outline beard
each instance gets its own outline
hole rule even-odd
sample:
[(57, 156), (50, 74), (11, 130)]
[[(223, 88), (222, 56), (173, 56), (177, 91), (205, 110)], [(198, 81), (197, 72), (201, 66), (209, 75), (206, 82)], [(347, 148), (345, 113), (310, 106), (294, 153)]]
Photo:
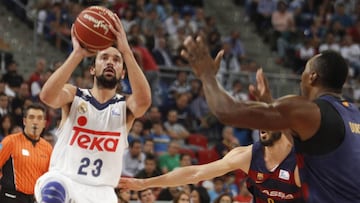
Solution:
[(96, 81), (98, 88), (103, 89), (114, 89), (120, 81), (120, 80), (115, 77), (116, 76), (109, 78), (105, 77), (103, 73), (102, 75), (98, 76), (96, 76)]
[(264, 140), (261, 138), (260, 139), (260, 143), (264, 146), (273, 146), (275, 142), (279, 140), (281, 137), (281, 132), (273, 132), (269, 137), (268, 139)]

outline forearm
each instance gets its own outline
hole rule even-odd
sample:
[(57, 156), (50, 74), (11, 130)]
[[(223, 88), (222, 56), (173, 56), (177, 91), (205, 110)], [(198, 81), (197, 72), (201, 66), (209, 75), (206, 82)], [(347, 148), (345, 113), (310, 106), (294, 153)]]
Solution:
[(144, 187), (148, 188), (155, 187), (171, 187), (183, 185), (188, 184), (195, 184), (203, 180), (204, 180), (199, 174), (198, 172), (202, 170), (195, 170), (194, 166), (187, 166), (189, 167), (185, 167), (178, 169), (176, 169), (170, 172), (163, 175), (143, 180)]
[(132, 51), (127, 51), (129, 52), (123, 53), (124, 60), (126, 64), (127, 68), (127, 72), (130, 84), (132, 90), (131, 101), (133, 102), (133, 106), (129, 106), (135, 116), (136, 117), (142, 116), (150, 105), (151, 103), (151, 94), (150, 87), (145, 76), (143, 72), (137, 63), (134, 56), (131, 52)]
[[(226, 92), (217, 80), (215, 74), (214, 76), (210, 75), (204, 75), (200, 78), (203, 84), (203, 89), (205, 94), (206, 100), (212, 113), (219, 119), (222, 120), (222, 117), (228, 115), (232, 113), (232, 108), (235, 104), (235, 100)], [(238, 102), (237, 105), (239, 105)]]

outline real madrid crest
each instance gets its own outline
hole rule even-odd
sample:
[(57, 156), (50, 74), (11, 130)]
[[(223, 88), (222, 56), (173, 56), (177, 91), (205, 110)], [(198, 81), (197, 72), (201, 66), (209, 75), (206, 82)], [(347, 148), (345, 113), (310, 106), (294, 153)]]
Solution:
[(84, 114), (85, 113), (88, 111), (87, 106), (88, 105), (84, 102), (82, 102), (78, 107), (77, 111), (78, 109), (78, 113)]

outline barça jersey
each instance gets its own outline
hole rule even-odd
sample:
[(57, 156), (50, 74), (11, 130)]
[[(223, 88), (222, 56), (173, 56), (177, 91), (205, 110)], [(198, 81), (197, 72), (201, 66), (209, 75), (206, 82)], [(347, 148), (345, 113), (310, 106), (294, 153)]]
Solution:
[(111, 99), (105, 103), (101, 104), (92, 96), (89, 90), (85, 89), (78, 89), (72, 103), (68, 117), (61, 127), (57, 130), (58, 140), (54, 148), (50, 164), (50, 171), (56, 171), (82, 184), (95, 185), (101, 185), (116, 186), (120, 177), (122, 169), (122, 159), (125, 148), (127, 148), (126, 109), (125, 97), (117, 94)]
[[(301, 153), (299, 149), (298, 160), (299, 171), (302, 183), (303, 192), (307, 202), (312, 203), (324, 202), (329, 203), (352, 203), (360, 201), (360, 142), (360, 113), (357, 107), (353, 104), (335, 97), (328, 95), (318, 98), (327, 101), (333, 108), (329, 110), (324, 110), (320, 105), (322, 124), (324, 128), (329, 128), (332, 126), (344, 126), (345, 135), (341, 144), (335, 149), (328, 153), (320, 155), (310, 155), (307, 153)], [(329, 111), (334, 111), (338, 113), (343, 121), (342, 125), (335, 124), (335, 119)], [(324, 136), (326, 137), (335, 136), (331, 134), (332, 130)], [(298, 142), (295, 142), (298, 150)]]
[(294, 147), (289, 154), (273, 171), (269, 171), (266, 166), (264, 159), (264, 148), (260, 142), (256, 142), (253, 146), (252, 151), (252, 158), (248, 175), (248, 180), (247, 182), (249, 189), (253, 194), (256, 203), (303, 203), (304, 201), (301, 190), (295, 183), (294, 173), (296, 166), (296, 159)]

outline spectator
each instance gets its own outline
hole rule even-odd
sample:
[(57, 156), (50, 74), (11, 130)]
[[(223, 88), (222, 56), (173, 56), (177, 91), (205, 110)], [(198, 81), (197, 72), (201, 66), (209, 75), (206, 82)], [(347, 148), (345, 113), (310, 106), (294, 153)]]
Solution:
[(190, 106), (191, 111), (194, 118), (193, 119), (193, 124), (191, 130), (207, 135), (209, 139), (216, 140), (218, 140), (217, 120), (213, 115), (210, 110), (204, 94), (204, 90), (200, 87), (199, 94), (196, 98), (191, 101)]
[(6, 74), (3, 75), (4, 82), (10, 87), (12, 93), (11, 95), (13, 98), (18, 91), (21, 85), (24, 81), (23, 77), (22, 75), (18, 73), (18, 65), (15, 61), (11, 61), (7, 66), (6, 70), (7, 70)]
[(308, 60), (316, 54), (316, 50), (313, 39), (305, 39), (301, 45), (300, 44), (299, 53), (299, 65), (295, 71), (297, 73), (302, 73), (305, 67), (307, 60)]
[[(354, 26), (353, 26), (348, 29), (348, 33), (352, 38), (355, 43), (360, 43), (360, 19), (359, 19), (355, 22)], [(360, 6), (360, 3), (359, 4)]]
[(185, 154), (180, 154), (180, 166), (178, 167), (182, 167), (191, 166), (192, 164), (192, 159), (191, 155), (187, 154), (183, 153)]
[(233, 202), (233, 198), (231, 194), (229, 193), (223, 193), (221, 194), (212, 202), (217, 203), (231, 203)]
[(236, 147), (240, 146), (238, 139), (234, 136), (234, 128), (229, 126), (225, 126), (222, 131), (222, 138), (221, 142), (216, 143), (215, 148), (219, 156), (219, 157), (223, 157), (230, 151)]
[(245, 59), (247, 59), (246, 52), (245, 54), (245, 49), (242, 42), (240, 38), (240, 33), (239, 31), (234, 29), (230, 32), (230, 36), (228, 36), (225, 40), (230, 43), (232, 50), (232, 52), (237, 58), (240, 62), (244, 62)]
[(124, 12), (124, 14), (122, 18), (121, 16), (121, 21), (125, 31), (127, 32), (125, 33), (129, 33), (130, 27), (134, 25), (135, 24), (136, 24), (135, 16), (133, 10), (130, 8), (126, 8)]
[(139, 201), (141, 203), (155, 203), (155, 201), (156, 199), (152, 189), (146, 189), (142, 191), (138, 191), (138, 195)]
[(147, 48), (143, 46), (142, 42), (138, 37), (134, 37), (130, 40), (130, 44), (135, 52), (137, 53), (140, 59), (139, 64), (141, 68), (142, 68), (151, 88), (152, 102), (153, 105), (160, 105), (159, 95), (160, 87), (159, 68), (156, 63), (155, 60), (151, 54), (151, 53)]
[(116, 188), (115, 191), (115, 192), (117, 195), (118, 199), (118, 203), (129, 203), (130, 201), (131, 194), (129, 190), (125, 189)]
[(334, 34), (336, 41), (341, 41), (346, 34), (346, 30), (341, 24), (339, 21), (333, 21), (330, 26), (329, 28), (329, 32), (332, 32)]
[(144, 126), (143, 130), (144, 132), (144, 136), (148, 136), (151, 132), (152, 127), (154, 122), (161, 122), (162, 120), (162, 116), (160, 110), (159, 112), (159, 107), (155, 106), (151, 106), (146, 113), (143, 119)]
[(168, 89), (169, 94), (168, 97), (170, 99), (174, 99), (179, 94), (186, 93), (190, 91), (190, 85), (188, 81), (188, 72), (184, 71), (178, 71), (176, 75), (176, 80), (173, 81), (170, 85)]
[(157, 15), (159, 20), (164, 21), (166, 20), (167, 16), (167, 14), (162, 4), (159, 3), (159, 0), (150, 0), (149, 3), (147, 3), (145, 7), (145, 11), (148, 12), (152, 10), (156, 12)]
[(151, 40), (155, 34), (157, 30), (157, 28), (163, 26), (162, 22), (159, 20), (158, 15), (158, 14), (155, 9), (151, 9), (146, 12), (146, 17), (142, 22), (141, 29), (146, 39), (146, 43), (145, 46), (150, 50), (152, 50), (154, 48), (154, 44), (153, 40)]
[(344, 3), (339, 3), (335, 5), (335, 14), (333, 16), (331, 21), (333, 22), (338, 21), (345, 29), (351, 27), (353, 25), (352, 18), (346, 13), (345, 12), (345, 7)]
[(44, 132), (42, 136), (44, 140), (46, 140), (53, 148), (56, 142), (56, 138), (55, 137), (51, 132), (47, 131), (48, 132)]
[(178, 143), (181, 148), (187, 148), (185, 141), (189, 136), (190, 134), (189, 132), (182, 124), (178, 123), (177, 115), (178, 117), (178, 115), (176, 110), (171, 110), (168, 112), (167, 119), (164, 123), (164, 126), (165, 130), (172, 140)]
[(164, 131), (163, 124), (160, 122), (154, 122), (152, 126), (152, 129), (148, 137), (152, 139), (154, 142), (154, 150), (156, 155), (161, 155), (167, 152), (168, 150), (168, 146), (170, 142), (171, 139), (169, 135)]
[(256, 29), (258, 33), (262, 33), (266, 31), (266, 29), (270, 28), (271, 26), (271, 20), (273, 12), (276, 10), (276, 1), (274, 0), (259, 0), (257, 4), (257, 11), (255, 15), (253, 20), (254, 20), (256, 27)]
[(230, 89), (229, 94), (236, 99), (240, 101), (248, 101), (250, 99), (248, 93), (244, 91), (242, 82), (239, 80), (234, 80), (232, 84), (232, 88)]
[(180, 55), (180, 51), (181, 49), (186, 36), (187, 36), (185, 32), (185, 27), (183, 26), (179, 27), (178, 26), (176, 32), (170, 35), (169, 34), (168, 41), (169, 49), (170, 49), (172, 56), (176, 56)]
[(135, 176), (135, 178), (139, 178), (142, 179), (159, 176), (162, 174), (159, 169), (158, 170), (156, 156), (152, 154), (147, 154), (145, 160), (145, 164), (143, 169), (138, 172)]
[(340, 46), (338, 42), (336, 40), (336, 38), (335, 38), (333, 33), (329, 32), (326, 35), (325, 42), (321, 44), (320, 43), (319, 50), (320, 53), (327, 50), (332, 50), (338, 52), (340, 51)]
[(23, 115), (23, 110), (24, 104), (26, 99), (30, 99), (30, 95), (29, 84), (25, 82), (23, 82), (20, 87), (19, 91), (16, 95), (11, 101), (11, 111), (13, 115), (14, 121), (17, 125), (22, 125)]
[(158, 46), (156, 47), (152, 50), (152, 54), (157, 64), (160, 65), (166, 66), (169, 68), (173, 68), (173, 65), (172, 56), (166, 44), (166, 40), (164, 37), (160, 37), (158, 40)]
[(353, 72), (352, 76), (356, 77), (360, 72), (360, 48), (358, 44), (354, 43), (350, 35), (346, 35), (343, 40), (343, 44), (340, 49), (340, 51), (341, 55), (345, 58)]
[(212, 181), (214, 185), (214, 188), (208, 191), (210, 199), (210, 202), (215, 202), (216, 199), (222, 194), (227, 191), (225, 190), (225, 185), (223, 177), (217, 177), (212, 180)]
[(173, 203), (189, 203), (190, 201), (190, 196), (187, 192), (183, 191), (180, 191), (178, 195), (173, 199)]
[(0, 93), (0, 119), (3, 115), (4, 116), (9, 113), (10, 113), (9, 109), (9, 105), (10, 101), (8, 96), (6, 94), (2, 93)]
[(6, 114), (0, 118), (0, 142), (7, 136), (11, 134), (12, 134), (12, 130), (14, 126), (13, 118), (12, 118), (11, 114)]
[(196, 7), (198, 8), (195, 8), (195, 13), (193, 17), (193, 19), (196, 24), (196, 26), (198, 30), (200, 29), (204, 29), (205, 27), (205, 16), (204, 9), (200, 7)]
[(154, 141), (152, 139), (146, 138), (148, 139), (144, 139), (143, 150), (143, 151), (146, 155), (151, 154), (151, 155), (155, 155), (154, 146)]
[(31, 83), (31, 95), (34, 101), (38, 101), (40, 99), (38, 98), (43, 85), (49, 78), (53, 72), (49, 68), (47, 71), (42, 74), (39, 81), (35, 81)]
[(191, 197), (191, 202), (194, 203), (210, 203), (210, 198), (207, 191), (204, 187), (200, 186), (197, 186), (193, 188), (190, 195)]
[(190, 129), (192, 125), (193, 120), (192, 115), (192, 113), (189, 105), (190, 97), (189, 93), (179, 93), (176, 97), (174, 102), (172, 102), (163, 106), (161, 111), (163, 116), (162, 117), (166, 118), (168, 112), (171, 110), (175, 109), (178, 113), (178, 122), (182, 124), (185, 128)]
[(196, 22), (194, 21), (192, 17), (192, 13), (188, 11), (184, 13), (183, 17), (184, 23), (184, 27), (186, 35), (192, 35), (196, 33), (197, 33), (198, 29)]
[(179, 11), (176, 10), (175, 9), (171, 15), (172, 16), (167, 17), (165, 21), (165, 28), (166, 30), (168, 35), (171, 36), (177, 33), (178, 28), (183, 27), (185, 24), (183, 18), (182, 20)]
[(179, 144), (174, 141), (171, 141), (169, 144), (167, 152), (159, 156), (159, 166), (161, 169), (163, 174), (167, 173), (180, 166), (180, 158), (179, 151), (180, 147)]
[(220, 63), (219, 72), (218, 70), (217, 77), (219, 81), (226, 89), (230, 89), (232, 83), (238, 75), (236, 75), (240, 73), (240, 69), (241, 69), (239, 61), (237, 57), (232, 51), (232, 46), (229, 41), (224, 41), (222, 46), (223, 52), (223, 57)]
[(140, 119), (136, 119), (133, 124), (132, 128), (131, 128), (129, 133), (128, 136), (128, 142), (130, 143), (134, 141), (134, 140), (138, 140), (142, 143), (144, 143), (143, 128), (143, 123)]
[(44, 58), (37, 58), (36, 62), (36, 66), (34, 71), (31, 74), (29, 78), (28, 83), (30, 85), (34, 82), (40, 81), (41, 80), (41, 76), (44, 71), (45, 71), (46, 67), (46, 59)]
[(124, 154), (124, 158), (123, 156), (124, 161), (122, 173), (122, 176), (130, 177), (134, 177), (138, 172), (144, 168), (145, 159), (145, 155), (142, 151), (142, 145), (140, 141), (141, 140), (136, 140), (136, 139), (129, 143), (129, 148)]
[[(272, 38), (270, 42), (273, 49), (278, 51), (278, 57), (277, 62), (282, 64), (285, 57), (286, 51), (290, 46), (294, 36), (295, 28), (295, 24), (294, 20), (293, 15), (291, 12), (287, 10), (287, 3), (283, 0), (282, 0), (277, 3), (277, 10), (273, 13), (271, 18), (272, 24), (274, 31)], [(274, 43), (278, 44), (277, 45), (276, 47)]]
[(252, 194), (248, 191), (246, 182), (246, 178), (239, 181), (239, 186), (240, 184), (239, 189), (240, 187), (239, 192), (239, 194), (234, 197), (234, 200), (238, 202), (245, 203), (251, 203), (253, 202), (253, 198)]

